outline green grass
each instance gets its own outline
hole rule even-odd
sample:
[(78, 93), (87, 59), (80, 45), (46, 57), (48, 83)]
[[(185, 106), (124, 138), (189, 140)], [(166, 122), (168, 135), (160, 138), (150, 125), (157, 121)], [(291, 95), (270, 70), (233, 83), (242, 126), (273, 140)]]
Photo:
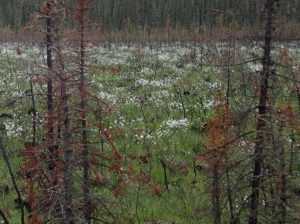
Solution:
[[(97, 126), (101, 119), (95, 115), (97, 111), (108, 109), (107, 105), (113, 107), (113, 112), (101, 118), (108, 130), (124, 129), (124, 133), (115, 140), (125, 159), (125, 168), (131, 168), (133, 177), (142, 173), (148, 176), (162, 191), (161, 196), (155, 195), (149, 184), (136, 181), (128, 181), (123, 197), (114, 197), (112, 193), (118, 182), (109, 169), (105, 168), (106, 162), (100, 161), (96, 168), (108, 178), (107, 183), (93, 188), (93, 193), (107, 201), (108, 210), (103, 208), (99, 217), (109, 220), (109, 223), (190, 223), (212, 223), (210, 176), (205, 169), (206, 163), (198, 159), (195, 163), (203, 168), (195, 173), (193, 161), (196, 155), (204, 152), (207, 139), (205, 128), (209, 119), (214, 116), (216, 90), (220, 89), (224, 98), (229, 93), (230, 107), (236, 122), (233, 128), (233, 137), (255, 129), (255, 109), (257, 102), (255, 82), (259, 76), (246, 64), (229, 68), (230, 76), (230, 86), (228, 90), (228, 68), (216, 65), (203, 66), (189, 62), (187, 55), (180, 46), (164, 46), (159, 55), (155, 52), (145, 49), (141, 55), (136, 55), (133, 49), (115, 47), (111, 51), (95, 49), (90, 51), (89, 65), (94, 69), (88, 69), (88, 79), (92, 84), (90, 90), (101, 99), (102, 103), (88, 102), (90, 109), (89, 122)], [(28, 57), (11, 56), (9, 61), (5, 55), (1, 55), (0, 85), (3, 90), (0, 94), (1, 103), (0, 114), (8, 113), (13, 115), (13, 121), (3, 117), (1, 121), (6, 125), (10, 122), (15, 125), (8, 130), (7, 149), (15, 156), (10, 158), (15, 174), (20, 173), (22, 161), (20, 156), (24, 142), (31, 140), (31, 117), (27, 112), (31, 105), (30, 98), (23, 93), (29, 89), (28, 75), (45, 74), (45, 68), (39, 56), (28, 50)], [(247, 206), (241, 208), (245, 196), (249, 195), (249, 183), (251, 164), (251, 157), (254, 147), (255, 132), (243, 138), (244, 145), (237, 141), (232, 144), (228, 161), (242, 161), (230, 169), (230, 183), (233, 187), (234, 213), (240, 212), (241, 222), (245, 221), (248, 214)], [(279, 77), (271, 81), (274, 91), (272, 95), (273, 104), (288, 103), (298, 108), (292, 81)], [(14, 206), (13, 200), (16, 196), (12, 188), (5, 164), (1, 160), (0, 169), (0, 177), (3, 181), (3, 186), (9, 185), (9, 193), (1, 195), (1, 206), (9, 209), (12, 215), (12, 223), (18, 223), (19, 212)], [(38, 142), (42, 142), (44, 128), (42, 116), (45, 112), (45, 84), (35, 84), (36, 101), (39, 114), (38, 131)], [(228, 201), (226, 201), (226, 178), (222, 175), (221, 182), (223, 189), (224, 220), (228, 220)], [(74, 168), (74, 189), (80, 189), (81, 170)], [(165, 179), (161, 159), (167, 163), (167, 177), (169, 184), (169, 192), (165, 187)], [(207, 59), (204, 64), (223, 61), (226, 54)], [(22, 178), (18, 178), (23, 197), (26, 198), (26, 187)], [(99, 143), (98, 127), (91, 127), (95, 133), (91, 139)], [(242, 61), (251, 56), (251, 48), (248, 53), (232, 60)], [(151, 159), (145, 164), (139, 158), (149, 152)], [(289, 70), (277, 68), (278, 74), (285, 76)], [(295, 177), (291, 183), (299, 189), (299, 177)], [(299, 172), (299, 151), (294, 170)], [(102, 150), (100, 143), (90, 146), (96, 150)], [(111, 152), (110, 146), (105, 145), (103, 151), (108, 154)], [(120, 68), (115, 74), (108, 72), (110, 68)], [(288, 139), (285, 139), (285, 145), (288, 151), (290, 146)], [(285, 137), (290, 136), (290, 129), (284, 132)], [(107, 210), (114, 214), (114, 221), (108, 214)], [(293, 209), (300, 205), (293, 200)], [(76, 94), (71, 96), (72, 102), (76, 101)], [(66, 67), (70, 73), (74, 72), (73, 68)], [(198, 61), (204, 56), (198, 53)], [(184, 171), (178, 169), (182, 164)], [(129, 158), (133, 154), (135, 159)], [(271, 180), (276, 183), (275, 177)], [(172, 165), (176, 171), (172, 171)], [(236, 54), (242, 53), (237, 50)], [(296, 141), (299, 137), (297, 132)]]

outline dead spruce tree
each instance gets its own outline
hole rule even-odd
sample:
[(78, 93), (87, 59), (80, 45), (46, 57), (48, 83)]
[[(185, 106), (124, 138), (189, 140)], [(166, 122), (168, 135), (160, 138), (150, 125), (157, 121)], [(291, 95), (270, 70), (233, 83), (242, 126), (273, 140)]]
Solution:
[(226, 171), (228, 165), (226, 159), (230, 150), (230, 143), (229, 145), (231, 131), (230, 129), (233, 123), (228, 103), (223, 98), (220, 90), (218, 90), (216, 95), (216, 106), (214, 110), (215, 114), (215, 117), (209, 120), (207, 126), (208, 142), (206, 146), (207, 149), (203, 158), (207, 165), (206, 169), (209, 173), (212, 179), (212, 186), (211, 193), (214, 224), (218, 224), (222, 223), (221, 214), (222, 216), (222, 176)]
[[(29, 224), (48, 223), (89, 223), (102, 219), (102, 215), (109, 221), (117, 219), (106, 206), (112, 206), (112, 201), (117, 201), (123, 194), (126, 184), (128, 173), (122, 166), (123, 159), (114, 140), (114, 136), (98, 118), (108, 119), (114, 110), (112, 106), (105, 103), (93, 90), (89, 77), (87, 58), (88, 35), (90, 24), (88, 20), (89, 0), (77, 0), (74, 7), (67, 5), (62, 1), (46, 1), (40, 12), (40, 16), (43, 20), (44, 42), (46, 46), (46, 71), (39, 85), (47, 85), (47, 89), (36, 87), (43, 93), (38, 95), (38, 107), (44, 108), (44, 122), (39, 128), (43, 127), (43, 141), (39, 141), (35, 144), (26, 144), (23, 153), (28, 199), (31, 209), (29, 220)], [(63, 31), (65, 21), (73, 16), (73, 13), (65, 14), (72, 11), (75, 16), (75, 27), (71, 33)], [(103, 188), (108, 188), (116, 199), (106, 199), (100, 195)], [(117, 178), (110, 178), (113, 174)]]
[(40, 223), (44, 222), (57, 223), (76, 223), (76, 214), (73, 207), (72, 188), (72, 174), (71, 170), (72, 166), (72, 152), (73, 154), (69, 98), (70, 92), (69, 88), (70, 76), (66, 68), (66, 63), (62, 40), (64, 35), (61, 28), (65, 18), (65, 6), (63, 2), (48, 0), (41, 6), (38, 16), (38, 20), (43, 22), (41, 29), (45, 33), (46, 53), (46, 70), (45, 78), (41, 78), (47, 85), (46, 95), (46, 99), (40, 99), (42, 103), (38, 107), (45, 107), (44, 139), (44, 141), (33, 144), (26, 143), (23, 154), (24, 160), (24, 173), (26, 177), (28, 196), (28, 202), (31, 209), (29, 216), (29, 223)]
[[(54, 150), (54, 132), (53, 115), (54, 117), (53, 110), (53, 82), (52, 73), (53, 65), (52, 61), (53, 59), (52, 55), (53, 47), (53, 19), (52, 10), (54, 6), (54, 1), (52, 0), (47, 0), (46, 5), (45, 13), (46, 27), (46, 51), (47, 73), (47, 126), (46, 124), (47, 128), (46, 142), (48, 146), (49, 151), (53, 158)], [(53, 171), (54, 169), (54, 164), (53, 159), (49, 162), (52, 164), (49, 164), (49, 169)]]
[(90, 1), (88, 0), (78, 0), (76, 8), (76, 20), (78, 24), (78, 29), (77, 31), (79, 35), (78, 44), (79, 42), (78, 59), (79, 85), (80, 104), (81, 124), (82, 131), (81, 136), (82, 150), (83, 172), (83, 196), (84, 204), (83, 202), (84, 212), (84, 217), (85, 223), (90, 224), (91, 222), (91, 211), (90, 198), (89, 173), (89, 163), (88, 158), (89, 152), (88, 145), (87, 114), (87, 110), (86, 106), (87, 102), (87, 87), (85, 75), (86, 57), (85, 58), (86, 52), (86, 42), (87, 42), (85, 34), (85, 29), (88, 24), (86, 23), (87, 17), (86, 19), (86, 14), (89, 10), (88, 5)]
[(265, 11), (266, 9), (266, 21), (265, 28), (263, 53), (262, 64), (263, 68), (261, 72), (261, 78), (259, 99), (258, 112), (258, 118), (256, 130), (256, 134), (255, 151), (253, 157), (254, 164), (252, 178), (252, 187), (250, 199), (250, 207), (249, 224), (258, 224), (259, 201), (261, 186), (262, 171), (262, 167), (264, 159), (265, 139), (266, 130), (267, 126), (267, 122), (266, 118), (268, 106), (268, 98), (269, 80), (272, 74), (272, 67), (273, 63), (271, 55), (272, 42), (273, 20), (275, 10), (276, 6), (277, 0), (266, 0)]

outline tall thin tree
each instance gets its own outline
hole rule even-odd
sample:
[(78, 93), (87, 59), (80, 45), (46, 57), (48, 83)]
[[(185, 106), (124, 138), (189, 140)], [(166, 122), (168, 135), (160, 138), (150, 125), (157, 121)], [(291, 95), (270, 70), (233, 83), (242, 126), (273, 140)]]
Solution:
[(48, 149), (52, 156), (49, 166), (49, 168), (52, 172), (54, 169), (54, 163), (55, 165), (53, 153), (54, 155), (54, 133), (53, 112), (53, 81), (52, 77), (53, 71), (52, 55), (53, 41), (53, 23), (52, 12), (53, 0), (47, 0), (46, 7), (46, 40), (47, 72), (47, 139)]
[(272, 73), (272, 59), (271, 54), (272, 40), (273, 20), (275, 8), (275, 3), (278, 0), (266, 0), (265, 11), (266, 9), (266, 21), (265, 28), (263, 53), (262, 64), (263, 68), (261, 74), (260, 93), (258, 110), (258, 120), (256, 130), (257, 133), (255, 145), (254, 160), (253, 176), (252, 181), (252, 190), (250, 198), (250, 207), (249, 224), (258, 224), (259, 199), (259, 195), (261, 186), (262, 168), (265, 143), (265, 134), (267, 125), (266, 116), (267, 114), (268, 96), (269, 80)]
[(86, 58), (85, 57), (86, 39), (85, 34), (86, 20), (85, 16), (88, 11), (88, 6), (89, 0), (78, 0), (78, 4), (77, 9), (76, 18), (79, 25), (79, 37), (80, 37), (79, 41), (80, 45), (79, 56), (79, 72), (80, 78), (79, 82), (80, 100), (80, 108), (81, 120), (82, 132), (81, 136), (82, 144), (83, 169), (83, 187), (84, 207), (84, 211), (85, 223), (90, 224), (91, 222), (90, 212), (89, 180), (89, 164), (88, 157), (89, 153), (88, 148), (87, 122), (86, 101), (87, 94), (86, 93), (85, 67), (85, 62)]

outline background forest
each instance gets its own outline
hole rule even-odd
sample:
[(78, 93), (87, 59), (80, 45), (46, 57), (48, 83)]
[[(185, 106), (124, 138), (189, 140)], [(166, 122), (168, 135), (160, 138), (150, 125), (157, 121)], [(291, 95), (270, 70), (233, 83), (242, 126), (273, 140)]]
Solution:
[[(199, 30), (200, 27), (205, 26), (210, 29), (218, 25), (225, 26), (233, 25), (239, 28), (252, 26), (261, 24), (263, 20), (262, 12), (265, 1), (257, 0), (91, 0), (89, 17), (91, 21), (101, 24), (103, 30), (120, 30), (125, 29), (150, 31), (148, 30), (169, 26), (174, 29)], [(19, 30), (22, 26), (31, 24), (30, 16), (33, 12), (37, 11), (44, 1), (40, 0), (0, 0), (0, 27), (8, 26), (15, 31)], [(281, 6), (278, 13), (280, 17), (281, 22), (285, 24), (290, 22), (295, 23), (300, 23), (300, 2), (297, 0), (283, 0), (279, 2)], [(65, 3), (72, 2), (72, 0), (66, 0)], [(70, 20), (68, 25), (72, 25), (72, 20)]]

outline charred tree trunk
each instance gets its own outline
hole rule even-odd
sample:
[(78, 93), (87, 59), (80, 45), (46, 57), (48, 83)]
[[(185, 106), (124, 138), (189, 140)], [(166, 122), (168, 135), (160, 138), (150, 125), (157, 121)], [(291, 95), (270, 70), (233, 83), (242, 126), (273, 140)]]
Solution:
[(289, 175), (292, 176), (293, 174), (294, 161), (295, 155), (296, 154), (295, 151), (295, 145), (296, 143), (294, 130), (291, 130), (291, 137), (290, 135), (291, 143), (290, 153), (289, 166)]
[(9, 224), (9, 222), (4, 212), (0, 209), (0, 216), (2, 217), (3, 221), (5, 224)]
[(89, 166), (88, 157), (89, 153), (88, 148), (87, 124), (86, 107), (86, 99), (87, 95), (86, 92), (85, 69), (85, 33), (84, 35), (85, 22), (84, 13), (88, 11), (87, 4), (86, 0), (79, 0), (78, 17), (79, 28), (80, 40), (79, 70), (80, 76), (80, 83), (79, 87), (80, 95), (80, 109), (81, 115), (82, 137), (82, 142), (83, 148), (82, 152), (83, 162), (83, 187), (84, 207), (84, 211), (85, 223), (90, 224), (91, 222), (91, 213), (89, 185)]
[(60, 47), (58, 47), (57, 52), (57, 56), (59, 60), (58, 66), (60, 67), (58, 72), (60, 88), (60, 103), (59, 107), (62, 120), (62, 127), (61, 132), (62, 142), (63, 164), (63, 171), (62, 176), (63, 182), (64, 204), (64, 211), (62, 219), (62, 223), (67, 224), (75, 224), (75, 215), (73, 203), (72, 192), (72, 174), (71, 170), (72, 162), (73, 151), (72, 140), (72, 134), (70, 116), (68, 89), (67, 85), (69, 80), (68, 76), (65, 72), (64, 62)]
[(229, 206), (230, 212), (230, 224), (234, 224), (236, 223), (236, 219), (234, 215), (233, 201), (232, 196), (232, 191), (230, 183), (229, 171), (227, 170), (226, 171), (227, 190), (227, 194)]
[(285, 224), (286, 222), (286, 218), (287, 212), (286, 208), (287, 200), (286, 190), (287, 186), (287, 174), (285, 170), (286, 169), (285, 154), (284, 146), (282, 140), (280, 143), (280, 153), (279, 151), (280, 157), (280, 190), (279, 194), (280, 200), (279, 209), (280, 207), (279, 222), (277, 223), (281, 224)]
[(293, 80), (295, 80), (295, 82), (293, 84), (296, 91), (297, 98), (298, 102), (298, 114), (300, 114), (300, 89), (299, 87), (297, 78), (293, 70), (291, 72)]
[(250, 207), (249, 224), (258, 224), (259, 197), (259, 193), (261, 186), (262, 165), (263, 161), (263, 152), (265, 141), (266, 122), (267, 106), (268, 96), (269, 80), (272, 70), (271, 46), (272, 42), (272, 37), (273, 19), (275, 0), (266, 0), (266, 15), (267, 13), (265, 31), (264, 49), (264, 53), (262, 61), (263, 69), (261, 73), (260, 96), (259, 102), (258, 121), (256, 130), (257, 130), (256, 142), (255, 148), (255, 152), (253, 157), (254, 161), (253, 175), (252, 182), (252, 191), (250, 197)]
[(69, 112), (68, 97), (67, 92), (66, 81), (64, 77), (61, 81), (61, 97), (62, 103), (63, 125), (63, 131), (62, 135), (63, 145), (62, 144), (63, 150), (63, 158), (64, 164), (63, 175), (64, 189), (65, 199), (65, 203), (66, 209), (64, 217), (64, 224), (75, 224), (74, 219), (73, 205), (72, 194), (72, 188), (71, 167), (72, 147), (71, 142), (71, 138), (72, 138), (70, 125)]
[(50, 161), (49, 168), (50, 171), (54, 172), (55, 168), (55, 164), (54, 157), (55, 159), (54, 150), (54, 133), (53, 112), (53, 83), (52, 74), (53, 66), (52, 59), (53, 37), (53, 22), (52, 15), (51, 11), (52, 11), (53, 0), (47, 0), (46, 9), (46, 43), (47, 65), (47, 130), (47, 139), (48, 149), (51, 155)]
[(220, 190), (219, 177), (220, 179), (219, 173), (219, 169), (218, 165), (214, 165), (213, 170), (213, 186), (212, 193), (213, 205), (214, 223), (215, 224), (221, 224), (221, 214), (220, 197)]
[(0, 146), (2, 153), (2, 155), (7, 167), (15, 190), (17, 195), (17, 199), (15, 201), (17, 204), (20, 210), (21, 214), (21, 218), (20, 222), (21, 224), (25, 224), (25, 215), (24, 202), (22, 198), (20, 190), (16, 181), (16, 179), (12, 169), (11, 164), (8, 157), (4, 141), (0, 135)]
[(162, 158), (160, 161), (162, 165), (164, 173), (164, 179), (166, 190), (169, 191), (169, 186), (167, 176), (167, 168), (166, 163)]
[(36, 137), (37, 121), (37, 116), (36, 105), (34, 91), (33, 85), (31, 77), (30, 78), (30, 90), (31, 104), (32, 102), (31, 108), (29, 112), (32, 117), (31, 116), (32, 122), (32, 146), (35, 147), (36, 145)]

